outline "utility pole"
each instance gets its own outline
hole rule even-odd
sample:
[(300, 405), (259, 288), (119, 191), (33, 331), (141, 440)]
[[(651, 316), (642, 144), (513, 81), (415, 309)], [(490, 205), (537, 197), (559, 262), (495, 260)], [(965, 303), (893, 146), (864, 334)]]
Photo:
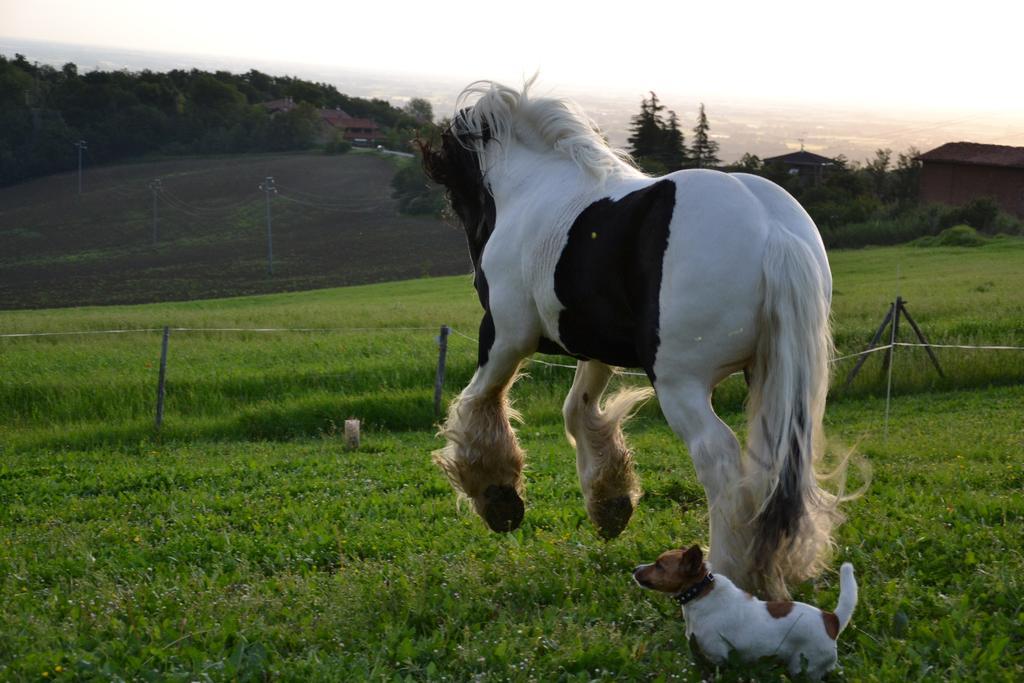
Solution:
[(83, 139), (79, 140), (73, 144), (78, 149), (78, 195), (82, 195), (82, 157), (83, 151), (87, 149), (87, 142)]
[(274, 185), (274, 178), (271, 176), (267, 176), (264, 182), (258, 187), (265, 192), (266, 213), (267, 235), (268, 257), (268, 275), (273, 276), (273, 257), (272, 234), (271, 193), (276, 193), (276, 189)]
[(154, 247), (157, 243), (158, 239), (158, 195), (162, 188), (162, 180), (158, 178), (151, 181), (149, 185), (152, 195), (152, 239)]

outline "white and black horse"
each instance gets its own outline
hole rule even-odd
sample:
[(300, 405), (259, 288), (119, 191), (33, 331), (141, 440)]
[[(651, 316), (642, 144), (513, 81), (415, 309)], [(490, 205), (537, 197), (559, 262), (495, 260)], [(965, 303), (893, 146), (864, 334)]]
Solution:
[[(819, 232), (802, 207), (777, 185), (756, 176), (690, 169), (654, 179), (638, 171), (624, 154), (611, 148), (588, 117), (567, 100), (530, 97), (527, 91), (481, 81), (464, 90), (457, 113), (438, 146), (423, 145), (427, 175), (447, 188), (451, 204), (466, 230), (483, 316), (479, 331), (478, 369), (450, 408), (443, 432), (448, 444), (434, 456), (457, 491), (472, 500), (475, 510), (494, 531), (516, 529), (523, 519), (523, 455), (511, 425), (507, 393), (523, 360), (535, 351), (564, 354), (578, 359), (575, 379), (564, 405), (565, 430), (577, 453), (577, 468), (588, 514), (603, 537), (618, 536), (631, 517), (641, 492), (620, 424), (650, 390), (626, 390), (601, 402), (615, 366), (642, 368), (649, 377), (669, 425), (686, 444), (709, 503), (712, 565), (746, 587), (783, 596), (786, 582), (801, 580), (820, 571), (837, 516), (837, 498), (820, 487), (815, 469), (820, 456), (831, 341), (829, 325), (831, 274)], [(712, 409), (711, 392), (720, 381), (740, 369), (749, 375), (749, 433), (746, 450)]]

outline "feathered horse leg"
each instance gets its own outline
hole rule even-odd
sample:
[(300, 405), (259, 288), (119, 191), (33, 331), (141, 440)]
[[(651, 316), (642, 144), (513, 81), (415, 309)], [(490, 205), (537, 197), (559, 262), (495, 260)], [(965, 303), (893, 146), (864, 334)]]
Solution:
[(630, 415), (638, 403), (649, 398), (654, 392), (649, 388), (633, 388), (621, 390), (601, 405), (601, 398), (613, 373), (612, 368), (599, 361), (578, 361), (575, 379), (563, 407), (567, 439), (577, 450), (577, 469), (588, 515), (603, 538), (614, 538), (620, 534), (629, 521), (641, 494), (639, 482), (634, 471), (632, 455), (620, 426)]

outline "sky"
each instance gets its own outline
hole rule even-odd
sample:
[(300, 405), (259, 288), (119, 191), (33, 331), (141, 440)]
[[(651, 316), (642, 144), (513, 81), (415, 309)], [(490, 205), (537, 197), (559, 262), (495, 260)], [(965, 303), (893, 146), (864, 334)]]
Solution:
[(0, 36), (80, 44), (287, 62), (470, 80), (484, 78), (516, 83), (539, 69), (547, 87), (641, 94), (649, 89), (709, 99), (728, 97), (752, 101), (803, 102), (907, 111), (983, 111), (1024, 117), (1020, 31), (1024, 17), (1024, 4), (1015, 0), (962, 2), (877, 0), (796, 2), (690, 1), (618, 3), (538, 1), (356, 2), (174, 0), (0, 0)]

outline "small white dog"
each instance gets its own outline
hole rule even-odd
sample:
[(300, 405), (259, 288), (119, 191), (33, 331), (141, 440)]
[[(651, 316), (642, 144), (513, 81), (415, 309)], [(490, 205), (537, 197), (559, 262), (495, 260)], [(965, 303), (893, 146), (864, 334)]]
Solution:
[(714, 663), (723, 663), (734, 649), (744, 661), (754, 661), (763, 657), (774, 657), (783, 660), (792, 675), (804, 670), (815, 681), (835, 667), (837, 660), (837, 638), (850, 621), (857, 601), (857, 588), (852, 565), (844, 562), (840, 571), (840, 597), (834, 614), (803, 603), (786, 601), (766, 602), (757, 599), (739, 588), (723, 575), (713, 575), (698, 546), (694, 545), (687, 550), (672, 550), (661, 554), (656, 562), (637, 567), (633, 575), (637, 583), (643, 587), (671, 594), (680, 602), (686, 622), (686, 634), (692, 643), (694, 638), (702, 653)]

